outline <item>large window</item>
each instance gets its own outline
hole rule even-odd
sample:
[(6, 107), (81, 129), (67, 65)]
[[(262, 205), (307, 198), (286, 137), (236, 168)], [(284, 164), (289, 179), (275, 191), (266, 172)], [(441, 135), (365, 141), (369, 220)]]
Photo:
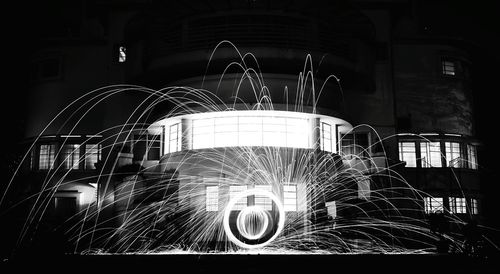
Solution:
[(477, 155), (477, 151), (476, 146), (472, 145), (467, 145), (468, 163), (468, 167), (472, 169), (478, 169)]
[(79, 167), (80, 149), (80, 145), (76, 144), (72, 144), (68, 145), (64, 145), (63, 148), (61, 158), (62, 156), (63, 167), (66, 169), (78, 169)]
[[(261, 195), (255, 195), (254, 202), (255, 206), (258, 206), (265, 210), (272, 210), (272, 201), (269, 197)], [(257, 189), (261, 189), (272, 193), (272, 186), (270, 185), (255, 185), (256, 190)]]
[(426, 168), (433, 167), (442, 167), (441, 156), (440, 142), (422, 142), (421, 144), (420, 142), (421, 161), (422, 167)]
[(462, 167), (463, 157), (462, 159), (461, 154), (460, 143), (456, 142), (445, 142), (445, 152), (446, 162), (448, 167), (453, 167), (458, 168)]
[[(245, 185), (233, 185), (235, 186), (230, 186), (229, 191), (229, 195), (230, 199), (234, 199), (236, 195), (237, 195), (242, 192), (247, 190), (247, 186)], [(234, 206), (233, 209), (237, 210), (241, 210), (245, 208), (247, 206), (248, 202), (247, 196), (244, 196), (237, 201)]]
[(99, 144), (86, 144), (85, 147), (85, 169), (96, 169), (95, 165), (101, 158), (101, 145)]
[(192, 148), (195, 149), (219, 147), (248, 146), (275, 146), (301, 148), (309, 148), (308, 129), (308, 119), (299, 118), (265, 116), (233, 116), (229, 117), (222, 117), (198, 119), (192, 121)]
[(441, 197), (425, 197), (424, 199), (425, 211), (427, 214), (434, 213), (441, 213), (444, 211), (443, 202), (443, 198)]
[(399, 160), (402, 161), (406, 162), (406, 167), (416, 167), (416, 151), (415, 142), (399, 142)]
[(466, 213), (466, 199), (464, 198), (454, 197), (450, 197), (449, 200), (450, 211), (453, 213), (457, 214), (462, 214)]
[(297, 186), (293, 184), (289, 184), (289, 185), (283, 185), (284, 203), (283, 201), (285, 211), (297, 211)]
[(55, 159), (55, 145), (53, 144), (42, 144), (44, 145), (40, 145), (39, 160), (39, 169), (42, 170), (46, 170), (51, 169), (54, 167)]
[(341, 143), (341, 148), (342, 154), (345, 158), (350, 159), (359, 157), (363, 158), (369, 156), (369, 137), (368, 133), (353, 133), (347, 134), (342, 136)]
[(206, 186), (206, 211), (218, 211), (218, 203), (219, 187), (217, 186)]

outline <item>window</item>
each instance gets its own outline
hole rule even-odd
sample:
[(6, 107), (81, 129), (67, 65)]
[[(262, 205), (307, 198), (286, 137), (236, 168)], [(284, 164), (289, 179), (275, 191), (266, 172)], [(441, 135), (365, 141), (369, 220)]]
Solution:
[(449, 203), (450, 209), (451, 212), (457, 214), (457, 213), (460, 214), (466, 213), (466, 199), (464, 198), (450, 197)]
[(221, 118), (217, 118), (214, 120), (215, 124), (214, 139), (215, 143), (215, 147), (230, 147), (238, 145), (238, 135), (234, 133), (238, 131), (238, 117), (223, 117)]
[(99, 144), (86, 144), (85, 147), (85, 169), (96, 169), (95, 165), (101, 158), (101, 153), (100, 155), (101, 149), (101, 145)]
[(161, 135), (157, 134), (159, 135), (148, 134), (147, 137), (147, 160), (159, 160), (161, 155)]
[(478, 169), (477, 155), (477, 151), (476, 146), (467, 144), (468, 163), (468, 167), (472, 169)]
[(332, 142), (332, 127), (330, 124), (323, 122), (321, 124), (321, 149), (324, 151), (333, 152), (333, 149), (334, 145)]
[(478, 213), (478, 200), (474, 198), (471, 198), (470, 201), (471, 202), (470, 205), (471, 214), (477, 215)]
[(443, 204), (443, 198), (439, 197), (436, 198), (432, 197), (425, 197), (424, 199), (425, 211), (427, 214), (434, 213), (442, 213), (444, 209)]
[(352, 159), (356, 157), (361, 157), (361, 158), (369, 156), (368, 149), (369, 151), (369, 137), (368, 133), (353, 133), (351, 134), (347, 134), (342, 136), (341, 146), (342, 154), (346, 159)]
[(62, 155), (63, 167), (66, 169), (78, 169), (79, 167), (80, 149), (80, 145), (76, 144), (71, 144), (69, 145), (65, 145), (63, 146)]
[(124, 63), (126, 60), (126, 47), (122, 46), (119, 46), (118, 49), (118, 62), (120, 63)]
[(406, 167), (416, 167), (416, 152), (415, 143), (413, 142), (399, 142), (399, 160), (402, 161), (406, 162)]
[(289, 117), (261, 116), (230, 116), (228, 117), (220, 117), (200, 119), (193, 120), (192, 127), (192, 148), (196, 149), (220, 147), (249, 146), (266, 146), (283, 147), (310, 148), (307, 129), (308, 123), (308, 119)]
[(456, 72), (456, 69), (455, 62), (451, 60), (447, 59), (443, 59), (442, 62), (442, 74), (444, 75), (455, 76)]
[[(261, 195), (255, 195), (255, 206), (258, 206), (265, 210), (272, 210), (272, 201), (269, 197)], [(261, 189), (272, 193), (272, 186), (270, 185), (255, 185), (256, 190), (257, 189)]]
[(422, 142), (421, 144), (420, 142), (421, 156), (421, 163), (423, 168), (438, 167), (442, 167), (441, 157), (440, 142)]
[(218, 211), (218, 197), (219, 191), (218, 186), (206, 186), (206, 211)]
[(170, 153), (177, 152), (181, 150), (182, 140), (182, 130), (180, 122), (172, 125), (171, 124), (168, 128), (168, 146), (167, 144), (168, 149), (168, 153)]
[(39, 162), (39, 169), (42, 170), (46, 170), (51, 169), (54, 167), (55, 157), (55, 145), (53, 144), (43, 144), (45, 145), (40, 145)]
[(446, 162), (449, 168), (450, 167), (458, 168), (462, 167), (462, 162), (463, 160), (461, 156), (460, 143), (456, 142), (445, 142), (445, 152)]
[(133, 159), (136, 161), (141, 161), (145, 159), (150, 160), (159, 160), (161, 155), (161, 135), (157, 134), (138, 134), (134, 135), (133, 148)]
[[(242, 192), (247, 190), (247, 186), (245, 185), (236, 185), (234, 186), (230, 186), (229, 191), (229, 193), (230, 199), (234, 199), (235, 196)], [(237, 210), (241, 210), (245, 208), (246, 207), (248, 203), (248, 199), (247, 196), (244, 196), (237, 201), (234, 206), (233, 209)]]
[(291, 185), (285, 185), (283, 186), (284, 200), (284, 210), (287, 211), (297, 211), (297, 189), (296, 185), (295, 185), (289, 184)]

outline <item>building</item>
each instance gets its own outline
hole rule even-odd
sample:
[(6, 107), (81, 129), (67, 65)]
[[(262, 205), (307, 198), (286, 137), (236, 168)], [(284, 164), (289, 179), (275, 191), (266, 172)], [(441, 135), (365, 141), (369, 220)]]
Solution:
[[(66, 4), (64, 11), (53, 16), (64, 20), (45, 34), (42, 45), (34, 53), (26, 128), (26, 144), (33, 145), (11, 189), (29, 196), (41, 192), (45, 194), (28, 206), (49, 208), (28, 213), (28, 221), (37, 220), (42, 213), (55, 223), (77, 214), (111, 230), (105, 237), (127, 238), (123, 231), (145, 231), (151, 228), (150, 220), (141, 219), (149, 210), (163, 213), (154, 215), (167, 227), (180, 215), (195, 216), (175, 228), (191, 234), (182, 243), (212, 242), (225, 233), (211, 221), (225, 216), (220, 213), (231, 199), (247, 189), (259, 189), (276, 194), (281, 202), (273, 202), (271, 196), (250, 192), (233, 205), (238, 212), (258, 206), (267, 210), (230, 214), (231, 230), (242, 245), (258, 245), (273, 239), (275, 234), (293, 223), (308, 232), (326, 217), (354, 219), (376, 207), (387, 207), (376, 214), (411, 218), (411, 223), (442, 233), (462, 230), (461, 222), (483, 221), (478, 152), (480, 141), (475, 137), (470, 69), (472, 44), (459, 39), (426, 34), (415, 22), (413, 1), (326, 1), (313, 6), (307, 2), (257, 1), (193, 1), (189, 3), (164, 3), (153, 1), (105, 1), (97, 3), (82, 1), (82, 5)], [(329, 181), (340, 169), (348, 194), (341, 202), (334, 192), (324, 192), (332, 184), (337, 190), (339, 183)], [(239, 218), (259, 218), (256, 225), (244, 228), (238, 227)], [(431, 216), (445, 216), (445, 225), (426, 224)], [(120, 245), (132, 248), (154, 245), (116, 240)], [(237, 51), (253, 53), (258, 63), (246, 54), (242, 63)], [(342, 203), (356, 205), (357, 210), (343, 209)], [(94, 229), (85, 227), (81, 230), (94, 237)], [(281, 211), (286, 212), (287, 223), (281, 224)], [(177, 87), (160, 90), (166, 97), (155, 91), (165, 87)], [(35, 182), (26, 187), (19, 182)], [(63, 115), (49, 124), (64, 109)], [(259, 223), (265, 219), (273, 225)]]

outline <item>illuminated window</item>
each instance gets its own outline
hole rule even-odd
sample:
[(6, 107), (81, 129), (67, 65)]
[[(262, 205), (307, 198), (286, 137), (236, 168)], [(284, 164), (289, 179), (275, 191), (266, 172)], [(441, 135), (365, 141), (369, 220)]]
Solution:
[[(269, 197), (261, 195), (255, 195), (255, 206), (258, 206), (264, 209), (265, 210), (272, 210), (272, 201)], [(270, 185), (255, 185), (256, 190), (257, 189), (261, 189), (269, 192), (272, 193), (272, 186)]]
[(126, 60), (126, 47), (122, 46), (119, 46), (118, 51), (118, 62), (120, 63), (124, 63)]
[(86, 144), (85, 147), (85, 169), (96, 169), (95, 165), (101, 158), (101, 145), (99, 144)]
[(466, 199), (464, 198), (450, 197), (449, 200), (450, 211), (453, 213), (458, 214), (456, 213), (461, 214), (466, 213)]
[(460, 143), (456, 142), (445, 142), (445, 152), (446, 162), (448, 166), (449, 167), (453, 167), (458, 168), (462, 167), (463, 158), (462, 160), (461, 154)]
[(218, 211), (218, 197), (219, 191), (218, 186), (206, 186), (206, 211)]
[(39, 162), (39, 169), (41, 170), (45, 170), (52, 169), (54, 165), (55, 159), (55, 145), (53, 144), (49, 144), (47, 145), (40, 145)]
[(467, 145), (468, 163), (468, 167), (472, 169), (478, 169), (477, 155), (477, 151), (476, 146), (472, 145)]
[(168, 138), (167, 153), (171, 153), (180, 151), (181, 150), (182, 140), (182, 131), (180, 122), (172, 125), (171, 124), (168, 128)]
[(442, 213), (444, 209), (443, 204), (443, 198), (439, 197), (433, 198), (435, 197), (425, 197), (424, 199), (425, 211), (427, 214), (434, 213)]
[(324, 151), (333, 152), (333, 149), (334, 145), (332, 142), (333, 138), (332, 137), (332, 127), (330, 124), (323, 122), (321, 124), (321, 149)]
[(477, 215), (478, 213), (478, 200), (474, 198), (470, 199), (470, 204), (471, 214)]
[(421, 155), (421, 159), (422, 167), (426, 168), (435, 167), (442, 167), (441, 157), (440, 142), (421, 142), (420, 145)]
[(455, 76), (456, 72), (455, 62), (454, 62), (450, 60), (442, 60), (442, 74), (444, 75)]
[(196, 149), (220, 147), (249, 146), (263, 146), (309, 148), (308, 131), (307, 133), (308, 119), (284, 117), (264, 116), (231, 116), (229, 117), (219, 117), (193, 120), (192, 127), (192, 148)]
[(263, 143), (262, 138), (263, 138), (262, 134), (262, 130), (261, 117), (247, 117), (243, 116), (239, 118), (239, 146), (262, 146)]
[(62, 155), (61, 155), (63, 163), (63, 167), (66, 169), (79, 169), (80, 145), (75, 144), (71, 144), (69, 145), (65, 145), (63, 146)]
[(263, 117), (263, 146), (274, 146), (276, 147), (281, 146), (286, 146), (286, 119), (281, 117)]
[(215, 128), (214, 133), (214, 137), (215, 147), (230, 147), (238, 145), (238, 134), (234, 134), (238, 132), (238, 117), (222, 117), (220, 118), (215, 118), (214, 123)]
[(284, 200), (283, 205), (284, 203), (284, 210), (287, 211), (297, 211), (297, 189), (296, 185), (284, 185), (283, 188)]
[(406, 167), (416, 167), (416, 152), (415, 143), (413, 142), (399, 142), (399, 160), (402, 161), (406, 162)]
[(192, 127), (193, 125), (192, 132), (193, 136), (192, 137), (192, 143), (193, 149), (209, 148), (214, 147), (214, 119), (209, 118), (207, 119), (201, 119), (193, 120)]
[[(233, 186), (230, 186), (229, 191), (229, 195), (230, 199), (234, 199), (236, 195), (237, 195), (242, 192), (247, 190), (247, 186), (245, 185), (237, 185)], [(233, 209), (237, 210), (241, 210), (245, 208), (247, 206), (248, 202), (248, 198), (245, 196), (244, 196), (237, 201), (234, 206)]]
[(341, 146), (342, 154), (346, 159), (351, 159), (361, 157), (359, 158), (364, 158), (369, 156), (369, 137), (368, 133), (353, 133), (347, 134), (342, 136), (341, 142)]

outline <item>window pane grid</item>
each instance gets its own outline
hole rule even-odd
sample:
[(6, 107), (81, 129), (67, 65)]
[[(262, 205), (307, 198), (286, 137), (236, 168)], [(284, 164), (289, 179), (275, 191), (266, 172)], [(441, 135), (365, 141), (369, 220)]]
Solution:
[(455, 62), (446, 60), (443, 60), (442, 63), (442, 73), (445, 75), (450, 75), (454, 76), (455, 74)]
[(207, 186), (206, 189), (206, 211), (218, 211), (218, 197), (219, 191), (218, 186)]
[(285, 185), (283, 188), (283, 197), (284, 210), (287, 211), (297, 211), (297, 190), (296, 185)]
[(426, 168), (433, 167), (442, 167), (441, 156), (440, 143), (438, 142), (422, 142), (424, 143), (420, 143), (421, 155), (421, 159), (422, 167)]
[[(229, 191), (229, 193), (230, 199), (234, 199), (235, 196), (244, 191), (247, 190), (247, 186), (245, 185), (243, 186), (230, 186)], [(235, 204), (233, 208), (235, 210), (241, 210), (245, 208), (247, 206), (248, 202), (248, 199), (245, 195), (245, 197), (240, 198)]]
[(87, 144), (85, 147), (85, 169), (96, 169), (95, 164), (96, 163), (100, 160), (100, 151), (101, 145), (99, 144)]
[(192, 149), (239, 146), (273, 146), (303, 148), (310, 148), (307, 132), (303, 129), (309, 124), (307, 119), (284, 117), (254, 117), (250, 116), (240, 117), (220, 117), (194, 120), (192, 126), (193, 137), (192, 144)]
[(400, 161), (402, 161), (406, 162), (406, 167), (416, 167), (416, 150), (415, 143), (413, 142), (399, 142), (399, 151)]
[[(254, 200), (254, 201), (255, 206), (258, 206), (264, 209), (265, 210), (272, 210), (272, 201), (269, 197), (261, 195), (255, 195)], [(272, 186), (268, 185), (256, 185), (255, 188), (257, 189), (261, 189), (270, 192), (272, 192)]]
[(80, 153), (79, 148), (80, 150), (80, 145), (75, 144), (72, 144), (68, 145), (64, 145), (63, 149), (62, 154), (63, 167), (66, 169), (78, 169), (79, 167), (79, 163)]
[(434, 213), (439, 213), (443, 212), (444, 209), (443, 204), (443, 198), (439, 197), (425, 197), (424, 199), (425, 211), (427, 214)]
[(450, 210), (451, 212), (456, 214), (459, 213), (459, 214), (466, 213), (466, 199), (464, 198), (450, 197)]
[(460, 147), (460, 143), (456, 142), (445, 142), (445, 152), (446, 162), (448, 166), (449, 167), (453, 167), (458, 168), (462, 167), (463, 158), (462, 157)]
[(55, 157), (55, 146), (54, 144), (50, 144), (48, 145), (40, 145), (39, 162), (39, 169), (42, 170), (46, 170), (51, 169), (54, 167)]
[(322, 150), (324, 151), (333, 152), (332, 135), (332, 127), (330, 124), (323, 122), (321, 124), (321, 140)]
[(469, 201), (471, 201), (470, 208), (471, 206), (471, 214), (477, 215), (478, 213), (478, 200), (474, 198), (473, 198)]

